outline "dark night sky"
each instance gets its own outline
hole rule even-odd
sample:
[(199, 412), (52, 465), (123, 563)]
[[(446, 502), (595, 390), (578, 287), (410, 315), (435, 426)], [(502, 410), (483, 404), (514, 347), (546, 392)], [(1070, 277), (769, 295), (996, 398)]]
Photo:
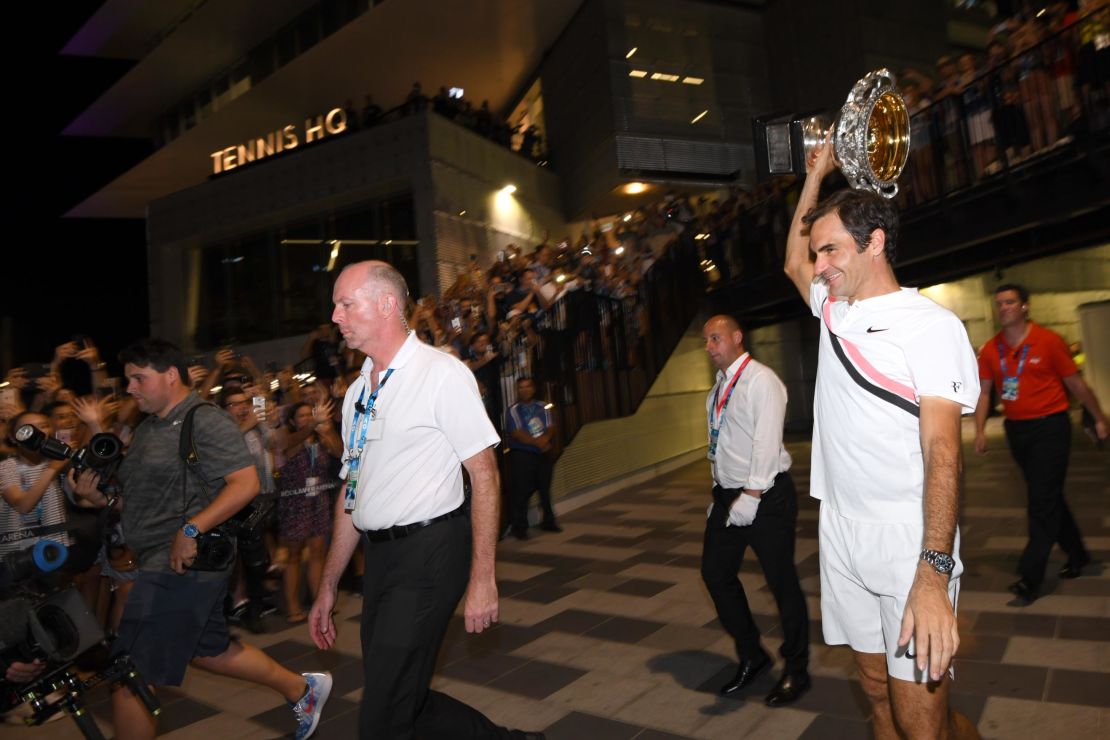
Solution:
[[(6, 210), (11, 227), (6, 236), (0, 315), (11, 318), (12, 337), (0, 351), (0, 366), (49, 360), (53, 347), (78, 333), (92, 336), (109, 364), (124, 344), (149, 332), (146, 275), (145, 226), (143, 220), (63, 219), (62, 214), (151, 152), (149, 141), (63, 138), (58, 132), (132, 66), (126, 62), (63, 57), (57, 53), (100, 3), (75, 1), (22, 9), (22, 13), (38, 15), (8, 27), (25, 29), (11, 34), (7, 68), (15, 99), (8, 102)], [(25, 46), (17, 50), (15, 40), (22, 32)]]

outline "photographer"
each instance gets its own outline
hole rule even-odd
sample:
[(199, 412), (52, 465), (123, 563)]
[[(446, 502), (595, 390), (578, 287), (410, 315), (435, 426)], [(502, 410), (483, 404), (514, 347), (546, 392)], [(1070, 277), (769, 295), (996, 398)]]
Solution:
[[(0, 555), (30, 547), (45, 535), (42, 530), (62, 527), (66, 522), (64, 496), (58, 475), (65, 462), (45, 459), (38, 453), (17, 445), (16, 454), (0, 462)], [(12, 417), (8, 427), (13, 431), (26, 424), (31, 425), (47, 436), (53, 435), (54, 429), (48, 417), (38, 413), (24, 411)], [(71, 542), (68, 534), (62, 530), (44, 536), (68, 546)]]
[[(238, 426), (226, 413), (211, 407), (198, 408), (193, 419), (192, 440), (198, 459), (195, 469), (188, 469), (178, 453), (187, 413), (204, 402), (190, 389), (185, 358), (178, 349), (164, 340), (151, 339), (134, 343), (119, 354), (128, 380), (128, 391), (147, 415), (136, 428), (129, 452), (118, 470), (123, 489), (122, 524), (127, 541), (139, 560), (139, 572), (124, 611), (112, 653), (129, 652), (144, 680), (155, 685), (179, 686), (190, 663), (221, 674), (256, 682), (274, 689), (293, 705), (299, 739), (312, 735), (331, 688), (330, 674), (294, 674), (254, 647), (230, 639), (223, 606), (230, 571), (200, 569), (217, 565), (205, 562), (197, 541), (232, 517), (259, 492), (259, 478)], [(151, 738), (156, 734), (155, 721), (136, 694), (117, 686), (112, 695), (113, 719), (118, 739)]]

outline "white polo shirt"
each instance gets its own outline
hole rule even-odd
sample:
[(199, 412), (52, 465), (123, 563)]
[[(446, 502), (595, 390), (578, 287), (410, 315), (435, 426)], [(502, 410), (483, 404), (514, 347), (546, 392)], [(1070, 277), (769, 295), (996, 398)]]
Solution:
[(844, 517), (861, 521), (923, 523), (924, 467), (918, 417), (858, 386), (835, 353), (829, 326), (839, 339), (850, 364), (869, 384), (879, 386), (902, 403), (918, 404), (922, 396), (943, 397), (963, 405), (963, 414), (972, 414), (978, 400), (979, 384), (975, 354), (964, 327), (956, 315), (910, 288), (852, 303), (830, 297), (826, 285), (816, 281), (811, 287), (811, 311), (822, 321), (815, 404), (810, 494), (836, 509)]
[[(782, 442), (787, 396), (786, 388), (771, 369), (753, 359), (744, 365), (749, 353), (745, 353), (724, 371), (718, 371), (716, 384), (707, 397), (706, 407), (710, 436), (715, 419), (721, 423), (716, 452), (711, 464), (715, 483), (726, 489), (766, 490), (771, 487), (777, 475), (789, 469), (792, 461)], [(741, 366), (745, 367), (733, 389), (731, 397), (723, 410), (722, 418), (716, 419), (713, 401), (723, 402), (728, 386)]]
[[(353, 520), (359, 530), (376, 530), (430, 519), (456, 509), (463, 501), (462, 461), (501, 441), (487, 416), (472, 372), (458, 359), (421, 342), (412, 331), (390, 364), (393, 373), (381, 388), (375, 404), (376, 414), (361, 458)], [(347, 391), (343, 405), (343, 425), (344, 463), (348, 455), (356, 402), (365, 387), (368, 398), (373, 363), (367, 358), (358, 377)]]

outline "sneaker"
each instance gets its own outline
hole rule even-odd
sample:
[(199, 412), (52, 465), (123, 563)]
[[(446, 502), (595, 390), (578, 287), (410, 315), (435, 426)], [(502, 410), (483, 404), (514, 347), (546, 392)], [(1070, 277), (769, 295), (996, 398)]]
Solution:
[(333, 682), (331, 674), (327, 672), (318, 673), (307, 672), (302, 674), (306, 681), (306, 689), (304, 694), (297, 703), (291, 705), (298, 723), (295, 740), (304, 740), (312, 736), (316, 729), (325, 704), (329, 697)]

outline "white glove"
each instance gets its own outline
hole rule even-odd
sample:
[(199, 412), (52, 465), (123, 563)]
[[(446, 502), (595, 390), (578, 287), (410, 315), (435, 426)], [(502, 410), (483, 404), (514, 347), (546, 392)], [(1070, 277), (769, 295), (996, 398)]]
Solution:
[(751, 525), (756, 517), (761, 498), (742, 493), (731, 505), (728, 520), (726, 526), (735, 526), (742, 527)]

